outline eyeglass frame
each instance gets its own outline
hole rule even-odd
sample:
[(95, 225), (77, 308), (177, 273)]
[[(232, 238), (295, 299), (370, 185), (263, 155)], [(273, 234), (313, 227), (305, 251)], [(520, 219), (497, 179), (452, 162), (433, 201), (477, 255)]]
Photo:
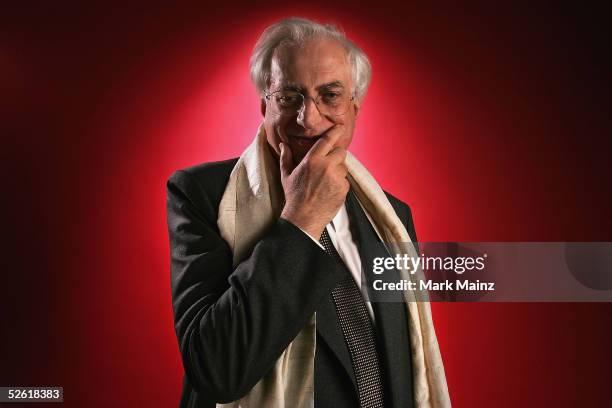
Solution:
[[(319, 114), (323, 115), (319, 107), (319, 103), (317, 103), (317, 99), (321, 99), (322, 95), (318, 95), (317, 98), (308, 95), (304, 95), (304, 93), (294, 90), (288, 90), (298, 94), (302, 96), (302, 103), (300, 108), (296, 110), (296, 113), (305, 108), (306, 100), (307, 98), (312, 99), (316, 107)], [(287, 90), (276, 90), (278, 91), (270, 92), (264, 91), (264, 96), (267, 101), (271, 101), (270, 98), (273, 95), (280, 92), (287, 92)], [(348, 113), (349, 109), (341, 114), (326, 114), (331, 116), (336, 117), (344, 115)], [(349, 103), (355, 100), (355, 92), (352, 92), (349, 101)], [(282, 112), (278, 112), (277, 115), (283, 116)]]

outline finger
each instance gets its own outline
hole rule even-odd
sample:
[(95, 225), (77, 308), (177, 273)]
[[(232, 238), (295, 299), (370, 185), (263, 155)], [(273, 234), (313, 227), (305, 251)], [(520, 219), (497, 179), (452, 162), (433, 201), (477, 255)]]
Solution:
[(344, 163), (344, 162), (346, 158), (347, 152), (346, 148), (338, 147), (339, 146), (335, 147), (327, 154), (327, 158), (333, 163)]
[(337, 164), (337, 166), (336, 166), (338, 170), (337, 171), (343, 176), (341, 177), (346, 177), (348, 174), (348, 168), (344, 162)]
[(289, 146), (281, 142), (279, 143), (280, 151), (280, 169), (282, 178), (286, 178), (290, 175), (294, 168), (292, 151)]
[(345, 177), (343, 184), (343, 190), (342, 190), (344, 193), (346, 195), (350, 189), (350, 182)]
[(345, 126), (341, 124), (336, 124), (327, 131), (322, 134), (320, 139), (315, 143), (308, 153), (308, 154), (313, 155), (320, 155), (324, 156), (328, 154), (334, 147), (337, 142), (344, 132)]
[[(336, 183), (344, 184), (346, 181), (347, 183), (348, 171), (344, 164), (338, 164), (333, 166), (329, 169), (329, 171), (328, 176), (335, 181), (333, 182)], [(338, 184), (334, 185), (338, 186)]]

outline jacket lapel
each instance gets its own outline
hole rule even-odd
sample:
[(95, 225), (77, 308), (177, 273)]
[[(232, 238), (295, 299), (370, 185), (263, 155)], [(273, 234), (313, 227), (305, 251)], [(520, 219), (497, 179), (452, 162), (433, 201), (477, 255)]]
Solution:
[(402, 407), (413, 407), (412, 388), (412, 373), (408, 324), (405, 305), (402, 292), (378, 294), (372, 289), (374, 280), (381, 280), (385, 282), (398, 282), (400, 278), (396, 270), (387, 271), (379, 275), (374, 274), (372, 268), (372, 260), (376, 257), (388, 257), (389, 254), (379, 239), (354, 194), (350, 193), (347, 199), (347, 209), (350, 219), (351, 231), (353, 238), (358, 244), (362, 267), (362, 284), (368, 285), (369, 299), (372, 303), (375, 319), (376, 330), (379, 338), (379, 348), (384, 369), (385, 387), (393, 406)]

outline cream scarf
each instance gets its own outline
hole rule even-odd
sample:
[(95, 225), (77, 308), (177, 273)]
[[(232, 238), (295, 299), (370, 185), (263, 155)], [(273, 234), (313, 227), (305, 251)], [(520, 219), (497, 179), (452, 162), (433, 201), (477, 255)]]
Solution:
[[(243, 153), (233, 169), (220, 204), (218, 223), (222, 237), (226, 240), (233, 252), (234, 265), (238, 264), (260, 238), (262, 233), (276, 221), (281, 213), (283, 196), (279, 175), (278, 163), (269, 150), (264, 129), (261, 125), (254, 141)], [(314, 406), (314, 365), (316, 338), (316, 312), (309, 322), (283, 352), (272, 370), (267, 374), (241, 399), (227, 404), (217, 404), (217, 407), (238, 408), (301, 408)], [(414, 399), (417, 408), (430, 407), (434, 408), (451, 406), (442, 360), (434, 329), (429, 303), (416, 300), (413, 292), (405, 291), (412, 354)], [(379, 236), (396, 253), (407, 253), (411, 256), (417, 256), (415, 249), (404, 226), (396, 214), (381, 188), (361, 163), (349, 153), (346, 159), (351, 186)], [(415, 280), (407, 272), (400, 278)]]

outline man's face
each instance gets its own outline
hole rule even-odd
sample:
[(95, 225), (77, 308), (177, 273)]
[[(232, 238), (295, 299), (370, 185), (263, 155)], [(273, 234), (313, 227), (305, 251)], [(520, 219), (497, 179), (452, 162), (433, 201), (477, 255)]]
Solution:
[(339, 116), (321, 114), (311, 97), (315, 98), (331, 89), (341, 89), (348, 94), (352, 94), (353, 86), (350, 68), (345, 49), (338, 41), (327, 39), (314, 39), (299, 47), (283, 47), (277, 50), (272, 60), (269, 93), (284, 90), (297, 90), (307, 97), (304, 102), (304, 107), (294, 114), (289, 116), (278, 115), (262, 99), (262, 113), (264, 113), (264, 124), (268, 142), (275, 152), (280, 155), (279, 143), (283, 142), (290, 147), (294, 158), (294, 164), (298, 164), (322, 134), (336, 124), (344, 124), (344, 132), (335, 145), (346, 149), (352, 140), (355, 122), (359, 109), (359, 102), (355, 100), (351, 101), (347, 112)]

